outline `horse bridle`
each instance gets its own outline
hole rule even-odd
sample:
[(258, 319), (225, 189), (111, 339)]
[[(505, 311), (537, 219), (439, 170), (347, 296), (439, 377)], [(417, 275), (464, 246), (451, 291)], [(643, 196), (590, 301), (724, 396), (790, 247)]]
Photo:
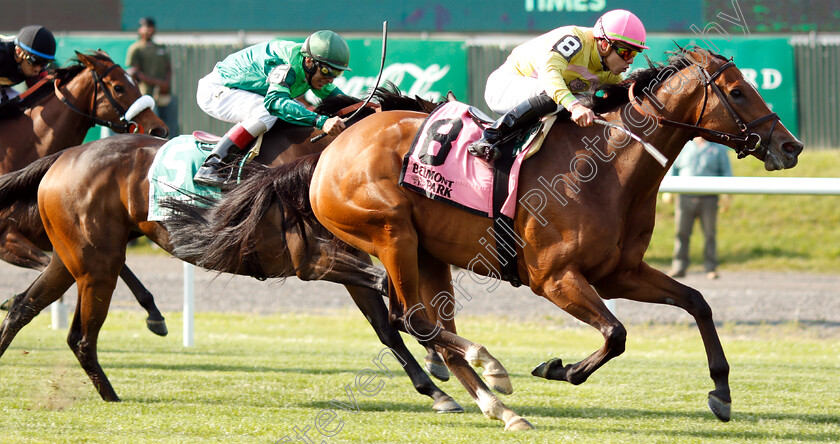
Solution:
[[(58, 98), (69, 108), (79, 114), (84, 116), (89, 119), (95, 124), (107, 127), (117, 132), (124, 133), (143, 133), (142, 125), (132, 120), (135, 117), (146, 108), (151, 109), (154, 105), (154, 99), (147, 95), (144, 95), (139, 98), (126, 110), (118, 103), (104, 84), (103, 78), (112, 70), (120, 66), (117, 64), (113, 64), (105, 70), (101, 76), (97, 73), (95, 69), (91, 69), (92, 75), (94, 79), (94, 92), (92, 96), (91, 113), (86, 113), (73, 103), (69, 101), (61, 91), (60, 79), (56, 78), (54, 83), (55, 93)], [(100, 86), (105, 96), (111, 105), (117, 112), (120, 117), (120, 122), (118, 123), (107, 121), (95, 116), (96, 102)]]
[[(699, 69), (703, 73), (704, 101), (697, 122), (693, 125), (675, 121), (659, 116), (653, 116), (660, 123), (667, 125), (690, 130), (704, 136), (708, 139), (724, 143), (735, 142), (737, 157), (743, 158), (760, 148), (762, 141), (762, 137), (751, 129), (769, 120), (773, 121), (767, 141), (769, 143), (776, 125), (781, 120), (774, 112), (745, 124), (743, 120), (714, 81), (727, 69), (736, 65), (730, 60), (722, 65), (711, 75), (704, 69)], [(740, 133), (736, 134), (700, 127), (700, 123), (704, 115), (709, 95), (710, 88), (719, 99), (740, 130)], [(633, 90), (636, 85), (632, 84), (629, 89), (629, 97), (632, 104), (638, 111), (640, 102), (636, 97)], [(642, 108), (641, 113), (650, 114)]]

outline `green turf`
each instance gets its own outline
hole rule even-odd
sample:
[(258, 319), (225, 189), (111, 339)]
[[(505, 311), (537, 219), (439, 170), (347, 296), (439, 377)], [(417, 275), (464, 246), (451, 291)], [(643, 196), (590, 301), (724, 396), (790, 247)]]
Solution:
[[(532, 367), (548, 357), (562, 357), (565, 362), (578, 361), (601, 346), (603, 340), (595, 330), (559, 320), (520, 324), (500, 318), (467, 318), (459, 321), (460, 333), (484, 344), (510, 371), (515, 392), (502, 401), (536, 425), (536, 432), (503, 432), (501, 422), (485, 419), (457, 381), (438, 384), (466, 408), (464, 414), (434, 414), (429, 399), (415, 393), (402, 372), (392, 379), (381, 378), (381, 391), (366, 397), (354, 391), (358, 413), (334, 407), (330, 401), (349, 402), (345, 390), (363, 370), (375, 368), (371, 361), (383, 349), (361, 316), (350, 312), (327, 316), (269, 316), (198, 314), (196, 321), (196, 347), (183, 349), (179, 315), (167, 314), (171, 335), (162, 339), (140, 329), (142, 320), (136, 312), (112, 312), (100, 337), (99, 357), (123, 403), (102, 402), (65, 344), (66, 331), (48, 330), (49, 315), (42, 315), (22, 331), (0, 361), (3, 383), (0, 387), (1, 442), (156, 442), (275, 442), (309, 426), (308, 435), (315, 443), (325, 439), (313, 426), (320, 413), (332, 409), (338, 416), (326, 429), (340, 429), (326, 442), (449, 443), (503, 442), (680, 443), (715, 442), (837, 442), (840, 438), (840, 332), (796, 326), (722, 326), (720, 332), (731, 367), (733, 420), (721, 424), (706, 408), (706, 394), (712, 387), (698, 331), (692, 325), (628, 326), (627, 350), (579, 386), (537, 379), (528, 375)], [(418, 358), (424, 351), (414, 342), (408, 345)]]

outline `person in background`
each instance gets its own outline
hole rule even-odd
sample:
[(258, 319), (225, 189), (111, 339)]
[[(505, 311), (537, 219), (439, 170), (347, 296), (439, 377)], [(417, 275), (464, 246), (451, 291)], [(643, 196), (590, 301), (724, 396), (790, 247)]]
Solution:
[(154, 97), (157, 114), (169, 128), (169, 135), (179, 135), (178, 125), (177, 104), (171, 89), (172, 68), (170, 56), (167, 49), (164, 45), (154, 42), (153, 38), (156, 31), (155, 22), (152, 17), (144, 17), (139, 20), (138, 34), (139, 39), (128, 48), (126, 59), (127, 72), (138, 80), (141, 93)]
[[(708, 279), (715, 279), (719, 277), (717, 270), (718, 264), (716, 242), (716, 230), (719, 201), (724, 202), (719, 211), (724, 212), (728, 209), (730, 200), (728, 195), (698, 195), (682, 194), (677, 196), (676, 209), (676, 231), (674, 253), (671, 269), (668, 274), (672, 277), (684, 277), (689, 264), (689, 250), (690, 238), (695, 220), (699, 218), (705, 241), (703, 254), (705, 271)], [(667, 175), (674, 176), (732, 176), (732, 171), (728, 156), (729, 147), (708, 141), (700, 137), (696, 137), (686, 144)]]
[(12, 87), (26, 81), (28, 87), (34, 85), (38, 80), (46, 75), (46, 69), (49, 63), (55, 60), (56, 46), (56, 41), (51, 31), (41, 25), (32, 25), (22, 28), (15, 37), (0, 37), (0, 106), (19, 96), (19, 92), (13, 89)]

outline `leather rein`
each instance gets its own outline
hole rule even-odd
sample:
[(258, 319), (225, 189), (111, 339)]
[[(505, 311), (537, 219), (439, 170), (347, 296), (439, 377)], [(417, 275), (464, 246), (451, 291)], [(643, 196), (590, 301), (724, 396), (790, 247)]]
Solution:
[[(721, 65), (711, 76), (705, 69), (699, 69), (705, 76), (701, 79), (704, 87), (704, 95), (703, 104), (697, 122), (693, 125), (668, 119), (661, 116), (652, 115), (661, 124), (690, 130), (711, 140), (723, 143), (734, 143), (738, 158), (742, 158), (759, 149), (762, 142), (762, 137), (751, 129), (769, 120), (773, 121), (767, 142), (771, 139), (776, 125), (780, 120), (776, 113), (771, 113), (746, 124), (725, 97), (715, 81), (725, 70), (736, 65), (731, 61)], [(704, 115), (709, 96), (709, 88), (717, 96), (741, 131), (737, 134), (710, 129), (699, 126)], [(630, 102), (636, 110), (646, 115), (650, 115), (641, 105), (641, 100), (636, 97), (634, 91), (635, 83), (630, 85), (628, 91)]]
[[(66, 97), (61, 90), (61, 79), (55, 78), (54, 84), (55, 94), (66, 106), (75, 112), (89, 119), (95, 124), (107, 127), (117, 132), (124, 133), (134, 133), (143, 132), (142, 126), (132, 120), (139, 112), (148, 107), (151, 108), (154, 103), (150, 96), (145, 95), (141, 97), (127, 110), (118, 103), (104, 84), (102, 78), (106, 76), (112, 70), (120, 66), (117, 64), (113, 64), (105, 70), (101, 77), (95, 70), (91, 68), (92, 75), (94, 79), (94, 93), (92, 96), (91, 113), (83, 111)], [(108, 101), (120, 117), (120, 122), (113, 122), (104, 120), (98, 117), (94, 114), (96, 107), (96, 102), (100, 86)], [(134, 110), (133, 115), (127, 115)], [(151, 105), (147, 104), (151, 100)]]

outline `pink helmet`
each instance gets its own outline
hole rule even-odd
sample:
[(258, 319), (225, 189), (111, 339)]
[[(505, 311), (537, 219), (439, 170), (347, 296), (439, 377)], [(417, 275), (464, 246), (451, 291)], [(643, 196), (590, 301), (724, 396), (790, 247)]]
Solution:
[(642, 49), (650, 49), (645, 45), (646, 33), (644, 26), (639, 18), (631, 12), (621, 9), (609, 11), (601, 16), (596, 23), (593, 29), (593, 33), (596, 38), (605, 38), (612, 41), (620, 41), (629, 45), (632, 47)]

